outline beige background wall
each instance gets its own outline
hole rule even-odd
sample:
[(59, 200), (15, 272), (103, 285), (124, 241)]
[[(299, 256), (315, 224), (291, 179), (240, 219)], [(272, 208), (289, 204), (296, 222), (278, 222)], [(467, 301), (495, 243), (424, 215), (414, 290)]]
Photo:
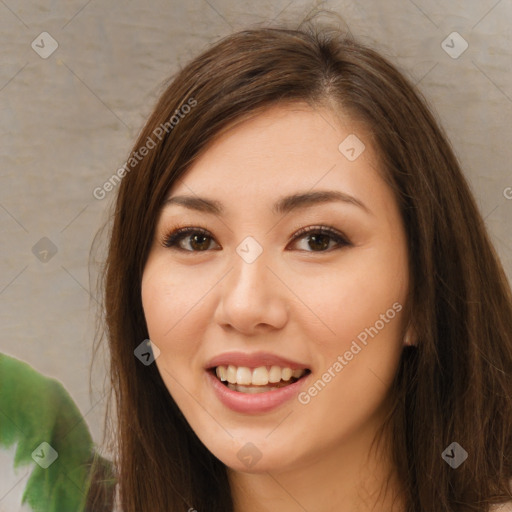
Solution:
[[(89, 396), (88, 377), (95, 313), (89, 306), (88, 252), (94, 235), (104, 220), (112, 192), (101, 201), (91, 194), (123, 164), (144, 121), (157, 98), (165, 79), (196, 53), (220, 37), (249, 24), (300, 19), (317, 4), (336, 11), (343, 16), (355, 36), (378, 47), (412, 78), (435, 106), (467, 174), (509, 277), (512, 278), (512, 171), (511, 117), (512, 109), (512, 4), (511, 0), (474, 0), (443, 2), (439, 0), (379, 0), (314, 2), (302, 0), (251, 1), (215, 0), (164, 1), (60, 0), (51, 1), (1, 0), (0, 5), (0, 209), (1, 243), (0, 270), (0, 351), (25, 360), (42, 373), (56, 377), (66, 386), (86, 418), (96, 442), (101, 439), (101, 382), (104, 371), (100, 364), (96, 367), (93, 394)], [(455, 30), (469, 45), (457, 59), (449, 55), (440, 45)], [(461, 51), (463, 40), (447, 40), (453, 55)], [(54, 44), (43, 32), (49, 33), (59, 47), (44, 59), (31, 47), (31, 43), (45, 57)]]

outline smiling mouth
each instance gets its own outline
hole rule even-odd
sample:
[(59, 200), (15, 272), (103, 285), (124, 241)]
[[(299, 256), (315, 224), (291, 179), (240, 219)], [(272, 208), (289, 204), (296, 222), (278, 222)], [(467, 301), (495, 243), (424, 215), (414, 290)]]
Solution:
[(213, 368), (210, 370), (217, 378), (221, 382), (227, 387), (233, 391), (251, 394), (262, 393), (270, 391), (274, 391), (292, 384), (296, 382), (310, 373), (310, 369), (297, 369), (293, 370), (289, 368), (277, 366), (262, 366), (255, 368), (251, 368), (242, 366), (238, 367), (233, 365), (224, 366), (222, 365)]

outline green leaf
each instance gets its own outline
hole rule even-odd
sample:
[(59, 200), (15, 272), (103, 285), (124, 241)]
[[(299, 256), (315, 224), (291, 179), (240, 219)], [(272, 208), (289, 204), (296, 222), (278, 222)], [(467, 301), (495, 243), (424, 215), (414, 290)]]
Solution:
[[(14, 463), (14, 467), (30, 464), (34, 466), (23, 495), (23, 503), (28, 503), (35, 512), (81, 512), (84, 508), (88, 484), (89, 466), (94, 454), (94, 445), (85, 421), (71, 397), (59, 381), (43, 376), (27, 364), (12, 357), (0, 353), (0, 447), (8, 447), (17, 442)], [(46, 469), (35, 463), (32, 454), (42, 442), (47, 442), (59, 455)], [(36, 453), (47, 455), (40, 448)]]

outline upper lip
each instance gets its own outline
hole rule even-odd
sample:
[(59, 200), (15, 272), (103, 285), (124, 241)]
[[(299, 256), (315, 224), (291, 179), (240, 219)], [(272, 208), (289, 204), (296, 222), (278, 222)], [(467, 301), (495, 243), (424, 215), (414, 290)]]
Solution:
[(255, 368), (263, 366), (278, 366), (283, 368), (298, 369), (307, 369), (307, 366), (299, 362), (270, 353), (264, 352), (251, 353), (233, 352), (227, 352), (214, 357), (206, 363), (206, 369), (211, 369), (220, 366), (226, 366), (231, 365), (240, 367), (241, 366), (252, 368)]

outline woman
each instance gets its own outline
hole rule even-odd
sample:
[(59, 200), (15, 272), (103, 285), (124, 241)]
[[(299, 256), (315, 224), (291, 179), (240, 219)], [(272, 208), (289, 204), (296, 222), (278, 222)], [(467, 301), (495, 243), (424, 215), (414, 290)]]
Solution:
[(237, 32), (214, 45), (179, 72), (158, 102), (122, 171), (105, 274), (106, 322), (118, 419), (116, 464), (120, 508), (123, 512), (164, 511), (329, 511), (333, 510), (432, 511), (488, 511), (512, 499), (512, 302), (510, 288), (469, 189), (445, 135), (416, 89), (379, 53), (324, 27), (312, 25), (298, 30), (263, 28)]

